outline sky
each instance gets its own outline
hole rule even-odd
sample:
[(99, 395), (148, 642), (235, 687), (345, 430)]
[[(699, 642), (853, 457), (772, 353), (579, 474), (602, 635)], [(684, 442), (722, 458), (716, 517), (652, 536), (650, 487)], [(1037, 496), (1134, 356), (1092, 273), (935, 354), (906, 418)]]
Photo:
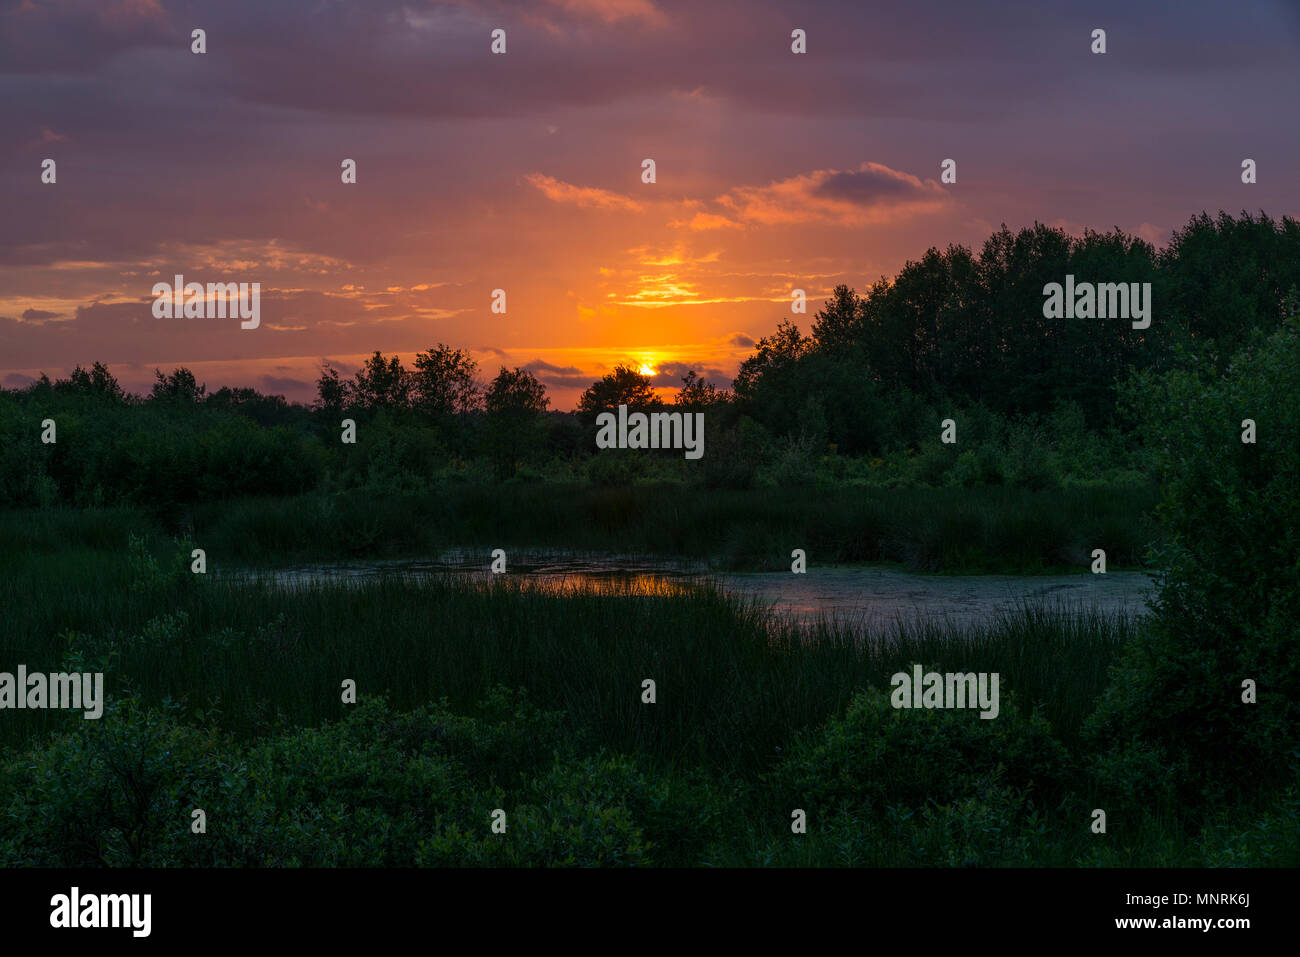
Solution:
[[(791, 315), (791, 289), (807, 292), (803, 329), (837, 283), (862, 289), (933, 247), (978, 246), (1001, 224), (1125, 230), (1160, 245), (1200, 210), (1300, 214), (1300, 0), (1065, 0), (814, 2), (675, 0), (357, 0), (0, 0), (0, 385), (11, 388), (103, 360), (129, 391), (147, 391), (155, 370), (187, 365), (208, 387), (249, 386), (310, 402), (323, 361), (349, 374), (375, 349), (404, 358), (442, 343), (471, 351), (488, 379), (502, 366), (530, 368), (546, 385), (554, 408), (571, 408), (583, 389), (621, 362), (652, 370), (656, 387), (673, 390), (688, 369), (726, 387), (755, 342)], [(152, 286), (179, 273), (189, 282), (260, 282), (260, 326), (241, 330), (238, 320), (154, 318)], [(1241, 183), (1242, 159), (1257, 161), (1258, 182)], [(792, 53), (792, 30), (805, 30), (807, 53)], [(956, 161), (956, 183), (940, 182), (943, 160)], [(193, 29), (205, 30), (206, 53), (191, 52)], [(506, 290), (506, 313), (492, 312), (493, 289)], [(343, 160), (356, 160), (356, 183), (342, 183)], [(1106, 53), (1091, 52), (1096, 28), (1106, 30)], [(505, 30), (505, 54), (491, 52), (494, 29)], [(43, 160), (55, 160), (56, 182), (42, 183)], [(643, 182), (643, 159), (655, 160), (655, 183)]]

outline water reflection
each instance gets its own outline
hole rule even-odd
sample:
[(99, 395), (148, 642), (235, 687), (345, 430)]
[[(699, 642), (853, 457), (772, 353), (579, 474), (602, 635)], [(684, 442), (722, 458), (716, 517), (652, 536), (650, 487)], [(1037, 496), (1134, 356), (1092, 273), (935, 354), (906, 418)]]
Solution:
[(843, 621), (860, 628), (873, 629), (929, 621), (943, 621), (962, 627), (980, 624), (1022, 605), (1044, 605), (1061, 614), (1091, 612), (1135, 616), (1145, 613), (1151, 580), (1147, 575), (1132, 572), (1046, 576), (931, 576), (876, 566), (810, 566), (807, 573), (723, 573), (702, 563), (689, 563), (624, 556), (590, 556), (551, 552), (509, 553), (506, 575), (492, 575), (488, 550), (443, 552), (435, 560), (315, 564), (241, 571), (237, 577), (266, 580), (290, 588), (317, 582), (339, 584), (368, 582), (392, 576), (420, 579), (451, 576), (502, 587), (527, 587), (558, 595), (579, 593), (673, 595), (705, 583), (766, 605), (785, 619), (807, 625), (820, 617)]

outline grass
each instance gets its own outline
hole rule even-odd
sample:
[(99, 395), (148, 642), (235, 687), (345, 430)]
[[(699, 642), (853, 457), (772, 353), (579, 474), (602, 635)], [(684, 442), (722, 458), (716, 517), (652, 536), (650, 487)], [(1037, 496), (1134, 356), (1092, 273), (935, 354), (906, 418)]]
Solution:
[[(1105, 548), (1110, 569), (1139, 567), (1156, 534), (1152, 517), (1158, 494), (1154, 486), (1031, 490), (995, 487), (969, 489), (875, 488), (712, 490), (666, 484), (613, 488), (545, 483), (484, 486), (449, 482), (432, 493), (385, 495), (364, 491), (214, 502), (168, 513), (149, 523), (170, 534), (192, 529), (196, 543), (227, 561), (262, 563), (369, 557), (418, 557), (451, 547), (541, 548), (595, 552), (639, 553), (714, 560), (729, 570), (771, 570), (788, 567), (791, 549), (803, 548), (814, 562), (882, 562), (927, 572), (1029, 574), (1088, 569), (1093, 548)], [(34, 520), (48, 530), (51, 518), (29, 519), (30, 511), (0, 518), (10, 530)], [(119, 512), (104, 517), (111, 526)], [(17, 532), (30, 541), (29, 528)]]
[[(1294, 795), (1233, 816), (1171, 807), (1127, 808), (1093, 782), (1084, 725), (1135, 625), (1097, 614), (1067, 616), (1027, 606), (967, 630), (934, 623), (900, 627), (873, 641), (835, 621), (803, 629), (707, 586), (632, 585), (623, 593), (547, 590), (516, 580), (389, 577), (347, 585), (294, 585), (192, 576), (186, 548), (156, 529), (136, 538), (139, 516), (126, 510), (81, 514), (54, 511), (0, 516), (0, 601), (8, 615), (0, 655), (33, 671), (105, 670), (109, 703), (127, 703), (98, 723), (56, 711), (7, 711), (0, 726), (0, 790), (9, 789), (13, 837), (0, 843), (0, 858), (11, 862), (192, 863), (645, 863), (733, 865), (1170, 865), (1251, 860), (1292, 853), (1267, 837), (1295, 815)], [(999, 673), (1002, 715), (989, 723), (970, 713), (877, 711), (894, 674), (919, 663), (927, 670)], [(175, 836), (171, 804), (198, 800), (230, 824), (201, 853)], [(529, 836), (507, 850), (477, 838), (481, 809), (516, 807)], [(480, 716), (502, 688), (519, 689), (530, 707), (555, 716), (556, 735), (521, 705), (508, 705), (490, 722)], [(1116, 840), (1098, 842), (1087, 829), (1087, 811), (1110, 806)], [(804, 840), (791, 839), (788, 807), (807, 805), (817, 821)], [(152, 799), (111, 800), (123, 767), (138, 792), (142, 773)], [(341, 702), (343, 680), (355, 680), (361, 705)], [(138, 707), (165, 713), (173, 724), (135, 717)], [(244, 503), (245, 517), (270, 515), (266, 503)], [(656, 682), (656, 704), (641, 702), (646, 678)], [(922, 779), (932, 781), (924, 799), (906, 796)]]
[[(128, 557), (70, 542), (61, 552), (51, 550), (4, 562), (0, 599), (11, 612), (3, 654), (36, 670), (54, 670), (70, 652), (91, 660), (113, 655), (110, 694), (131, 687), (151, 701), (184, 697), (194, 709), (220, 710), (224, 729), (247, 737), (279, 724), (310, 725), (340, 717), (339, 682), (350, 677), (366, 695), (387, 692), (399, 708), (447, 697), (454, 706), (468, 707), (497, 685), (527, 688), (539, 705), (564, 711), (597, 746), (642, 752), (660, 762), (721, 761), (738, 770), (753, 771), (794, 733), (836, 712), (858, 688), (888, 685), (889, 676), (917, 662), (947, 670), (997, 670), (1026, 706), (1041, 704), (1055, 725), (1072, 734), (1104, 682), (1106, 666), (1129, 626), (1097, 617), (1060, 621), (1032, 608), (969, 635), (928, 626), (896, 630), (885, 642), (868, 642), (841, 624), (825, 623), (808, 632), (768, 617), (760, 607), (707, 588), (632, 588), (622, 595), (578, 591), (561, 596), (508, 579), (476, 584), (446, 576), (419, 580), (395, 576), (347, 588), (324, 584), (289, 587), (233, 580), (195, 580), (186, 572), (144, 589)], [(61, 724), (65, 715), (22, 710), (0, 726), (0, 742), (12, 744)], [(654, 678), (663, 707), (648, 713), (638, 701), (643, 679)]]

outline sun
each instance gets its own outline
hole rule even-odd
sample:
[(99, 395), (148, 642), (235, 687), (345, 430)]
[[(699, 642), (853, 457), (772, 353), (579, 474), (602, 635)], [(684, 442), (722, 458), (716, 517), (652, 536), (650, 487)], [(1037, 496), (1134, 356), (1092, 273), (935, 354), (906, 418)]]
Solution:
[(640, 366), (638, 370), (641, 375), (653, 377), (657, 375), (657, 371), (647, 362), (643, 362)]

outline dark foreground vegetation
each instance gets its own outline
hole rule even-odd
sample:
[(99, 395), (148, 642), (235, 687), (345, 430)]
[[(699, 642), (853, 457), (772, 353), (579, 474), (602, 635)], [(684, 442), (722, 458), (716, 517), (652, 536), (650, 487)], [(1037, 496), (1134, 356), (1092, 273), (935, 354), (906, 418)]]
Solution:
[[(98, 722), (49, 710), (6, 713), (0, 863), (7, 865), (311, 865), (644, 864), (1111, 865), (1282, 864), (1300, 861), (1293, 725), (1275, 716), (1289, 676), (1257, 668), (1267, 703), (1238, 718), (1233, 686), (1195, 705), (1167, 675), (1204, 665), (1203, 651), (1152, 664), (1144, 658), (1161, 640), (1118, 619), (1056, 617), (1029, 609), (967, 634), (933, 626), (901, 631), (879, 644), (830, 626), (806, 633), (708, 589), (558, 596), (515, 584), (390, 580), (365, 585), (287, 590), (230, 582), (196, 582), (183, 565), (84, 547), (6, 564), (5, 607), (16, 609), (5, 659), (107, 672), (109, 709)], [(973, 711), (896, 711), (888, 705), (888, 676), (915, 663), (943, 671), (996, 671), (1002, 676), (1001, 714), (989, 722)], [(1210, 777), (1203, 758), (1223, 750), (1226, 735), (1233, 761)], [(1093, 808), (1108, 812), (1107, 835), (1089, 832)], [(789, 832), (794, 808), (808, 812), (808, 834)], [(360, 704), (341, 703), (342, 681), (356, 680)], [(490, 814), (507, 810), (507, 834), (490, 833)], [(189, 832), (194, 808), (207, 813), (207, 834)], [(647, 676), (658, 684), (655, 705), (640, 701)]]
[[(620, 490), (565, 483), (502, 487), (455, 484), (430, 492), (376, 497), (359, 492), (195, 505), (181, 520), (195, 545), (202, 545), (216, 565), (336, 559), (428, 557), (450, 548), (478, 547), (485, 567), (492, 548), (562, 549), (598, 553), (653, 554), (705, 560), (732, 570), (789, 570), (791, 548), (802, 547), (814, 563), (870, 562), (900, 564), (915, 570), (948, 573), (1036, 573), (1088, 569), (1092, 548), (1105, 547), (1109, 569), (1140, 566), (1158, 533), (1153, 517), (1158, 495), (1154, 485), (1033, 491), (1001, 488), (973, 489), (961, 494), (933, 489), (833, 489), (796, 498), (777, 490), (696, 490), (683, 496), (681, 487), (663, 483)], [(86, 525), (99, 521), (123, 529), (163, 528), (137, 509), (71, 517), (79, 513), (25, 513), (17, 521), (29, 528), (35, 547), (41, 536), (94, 535)]]

